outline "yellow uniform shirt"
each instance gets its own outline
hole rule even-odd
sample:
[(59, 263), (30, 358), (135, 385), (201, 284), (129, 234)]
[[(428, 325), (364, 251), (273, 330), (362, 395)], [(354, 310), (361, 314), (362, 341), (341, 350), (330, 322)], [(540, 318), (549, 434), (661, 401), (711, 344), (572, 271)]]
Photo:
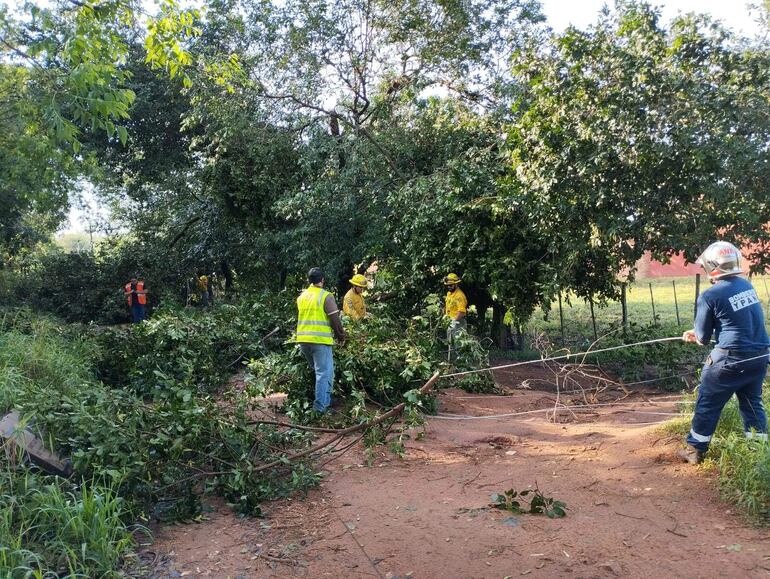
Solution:
[(362, 295), (357, 293), (354, 288), (350, 288), (344, 297), (343, 302), (343, 313), (345, 314), (354, 320), (360, 320), (366, 316), (366, 309), (363, 297)]
[(458, 313), (467, 313), (467, 298), (461, 289), (457, 288), (454, 292), (447, 292), (445, 300), (445, 308), (446, 314), (450, 319), (454, 319)]

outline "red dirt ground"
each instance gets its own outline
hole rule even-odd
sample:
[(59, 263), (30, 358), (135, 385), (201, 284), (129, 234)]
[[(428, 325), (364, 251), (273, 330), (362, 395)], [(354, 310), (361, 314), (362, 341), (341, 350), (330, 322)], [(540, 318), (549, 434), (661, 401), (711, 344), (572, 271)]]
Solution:
[[(719, 499), (713, 474), (676, 461), (677, 441), (661, 433), (658, 424), (676, 413), (675, 396), (604, 391), (599, 401), (622, 397), (617, 405), (595, 407), (589, 412), (559, 412), (557, 423), (547, 421), (545, 411), (490, 419), (428, 418), (423, 437), (409, 439), (403, 459), (383, 451), (369, 467), (359, 447), (326, 465), (324, 482), (306, 497), (266, 504), (264, 519), (239, 518), (218, 502), (211, 503), (213, 510), (202, 523), (164, 527), (144, 556), (156, 559), (151, 577), (281, 578), (285, 577), (386, 578), (511, 578), (520, 576), (590, 578), (621, 577), (770, 577), (770, 543), (767, 530), (752, 528)], [(541, 382), (538, 390), (512, 389), (528, 375), (500, 376), (511, 394), (506, 396), (471, 395), (451, 388), (439, 394), (441, 415), (484, 416), (553, 409), (555, 395)], [(526, 489), (537, 484), (545, 495), (567, 502), (567, 517), (553, 520), (541, 516), (517, 515), (489, 508), (490, 494), (511, 488)], [(548, 379), (548, 372), (527, 367), (531, 378)]]

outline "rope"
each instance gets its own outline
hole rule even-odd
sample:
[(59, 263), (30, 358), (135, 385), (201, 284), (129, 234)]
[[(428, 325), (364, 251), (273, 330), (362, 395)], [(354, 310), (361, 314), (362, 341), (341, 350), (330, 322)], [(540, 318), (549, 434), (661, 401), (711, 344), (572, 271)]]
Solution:
[(571, 354), (567, 354), (538, 359), (491, 367), (441, 375), (440, 378), (446, 378), (466, 375), (489, 371), (515, 367), (525, 365), (565, 359), (612, 351), (644, 345), (673, 341), (677, 340), (681, 341), (681, 335), (674, 337), (662, 338), (615, 346), (594, 350)]
[[(545, 412), (552, 412), (558, 408), (550, 406), (549, 408), (505, 414), (477, 416), (463, 415), (441, 414), (431, 417), (436, 419), (451, 420), (479, 420), (503, 418), (534, 414)], [(646, 402), (630, 403), (601, 403), (586, 405), (569, 407), (563, 406), (571, 411), (587, 408), (606, 406), (634, 406), (655, 403), (655, 399)], [(770, 352), (763, 354), (729, 363), (728, 366), (736, 366), (743, 363), (768, 357)], [(625, 347), (662, 341), (668, 341), (681, 338), (666, 338), (662, 339), (630, 344)], [(651, 412), (640, 410), (634, 412), (648, 414), (682, 416), (678, 413), (665, 413)], [(694, 404), (694, 401), (684, 400), (677, 402), (681, 404)], [(524, 363), (530, 363), (547, 361), (550, 359), (542, 359), (525, 362)], [(466, 373), (478, 372), (490, 370), (495, 368), (489, 368)], [(604, 348), (604, 351), (616, 349), (621, 347)], [(464, 373), (457, 373), (443, 376), (446, 377)], [(563, 357), (563, 356), (550, 358), (555, 359)], [(574, 354), (570, 356), (576, 356), (582, 354)], [(592, 353), (601, 352), (597, 350)], [(630, 409), (622, 411), (633, 411)], [(516, 365), (521, 365), (522, 363), (517, 363)]]
[[(470, 415), (461, 415), (442, 413), (429, 417), (431, 418), (447, 420), (478, 420), (504, 418), (534, 414), (555, 411), (553, 406), (548, 408), (512, 413), (493, 415), (474, 416)], [(587, 405), (564, 407), (571, 411), (585, 409), (589, 409), (595, 407), (603, 407), (638, 406), (656, 403), (656, 399), (648, 402), (610, 403), (599, 403)], [(694, 401), (683, 400), (676, 402), (682, 404), (694, 404)], [(656, 412), (652, 412), (635, 410), (635, 412), (650, 414), (660, 414)], [(679, 413), (665, 413), (665, 415), (679, 416)], [(628, 409), (623, 411), (632, 411), (632, 409)]]
[[(639, 381), (631, 382), (617, 382), (607, 378), (598, 376), (590, 376), (597, 380), (610, 383), (610, 384), (622, 386), (631, 386), (669, 380), (688, 376), (696, 374), (697, 370), (684, 373)], [(474, 399), (479, 398), (502, 397), (504, 398), (512, 396), (512, 392), (511, 394), (499, 395), (479, 395), (469, 396), (453, 397), (456, 399)]]

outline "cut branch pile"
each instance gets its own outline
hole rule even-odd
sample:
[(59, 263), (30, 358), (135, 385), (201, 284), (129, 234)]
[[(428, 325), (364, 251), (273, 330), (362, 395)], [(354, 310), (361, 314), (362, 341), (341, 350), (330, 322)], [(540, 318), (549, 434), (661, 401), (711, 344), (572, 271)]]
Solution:
[[(360, 432), (364, 433), (369, 430), (389, 420), (397, 418), (405, 409), (408, 403), (402, 402), (384, 413), (368, 421), (343, 429), (332, 429), (310, 428), (298, 425), (273, 421), (254, 420), (251, 424), (269, 424), (298, 429), (318, 431), (333, 434), (329, 438), (303, 451), (286, 456), (255, 468), (252, 472), (259, 472), (288, 465), (298, 460), (307, 458), (339, 442), (349, 435)], [(440, 375), (437, 370), (431, 377), (419, 390), (420, 395), (428, 394), (432, 389)]]

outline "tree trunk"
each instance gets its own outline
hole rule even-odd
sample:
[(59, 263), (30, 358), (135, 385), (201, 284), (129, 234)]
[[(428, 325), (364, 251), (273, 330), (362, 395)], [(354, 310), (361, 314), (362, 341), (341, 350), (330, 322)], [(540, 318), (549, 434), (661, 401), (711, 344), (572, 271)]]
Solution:
[(481, 304), (477, 306), (478, 316), (478, 325), (477, 323), (478, 335), (479, 337), (483, 337), (487, 334), (486, 314), (489, 307), (485, 304)]
[(504, 305), (498, 302), (493, 302), (493, 314), (492, 321), (491, 336), (498, 348), (503, 349), (507, 348), (508, 329), (505, 323), (505, 316), (507, 309)]
[(348, 258), (343, 262), (343, 266), (338, 275), (337, 286), (340, 300), (351, 287), (349, 280), (354, 269), (353, 263)]
[(521, 325), (516, 325), (516, 350), (521, 351), (525, 349), (525, 343), (524, 337), (523, 330)]
[(228, 294), (232, 291), (233, 287), (233, 278), (231, 269), (229, 263), (227, 259), (222, 259), (220, 263), (221, 270), (225, 280), (225, 293)]

